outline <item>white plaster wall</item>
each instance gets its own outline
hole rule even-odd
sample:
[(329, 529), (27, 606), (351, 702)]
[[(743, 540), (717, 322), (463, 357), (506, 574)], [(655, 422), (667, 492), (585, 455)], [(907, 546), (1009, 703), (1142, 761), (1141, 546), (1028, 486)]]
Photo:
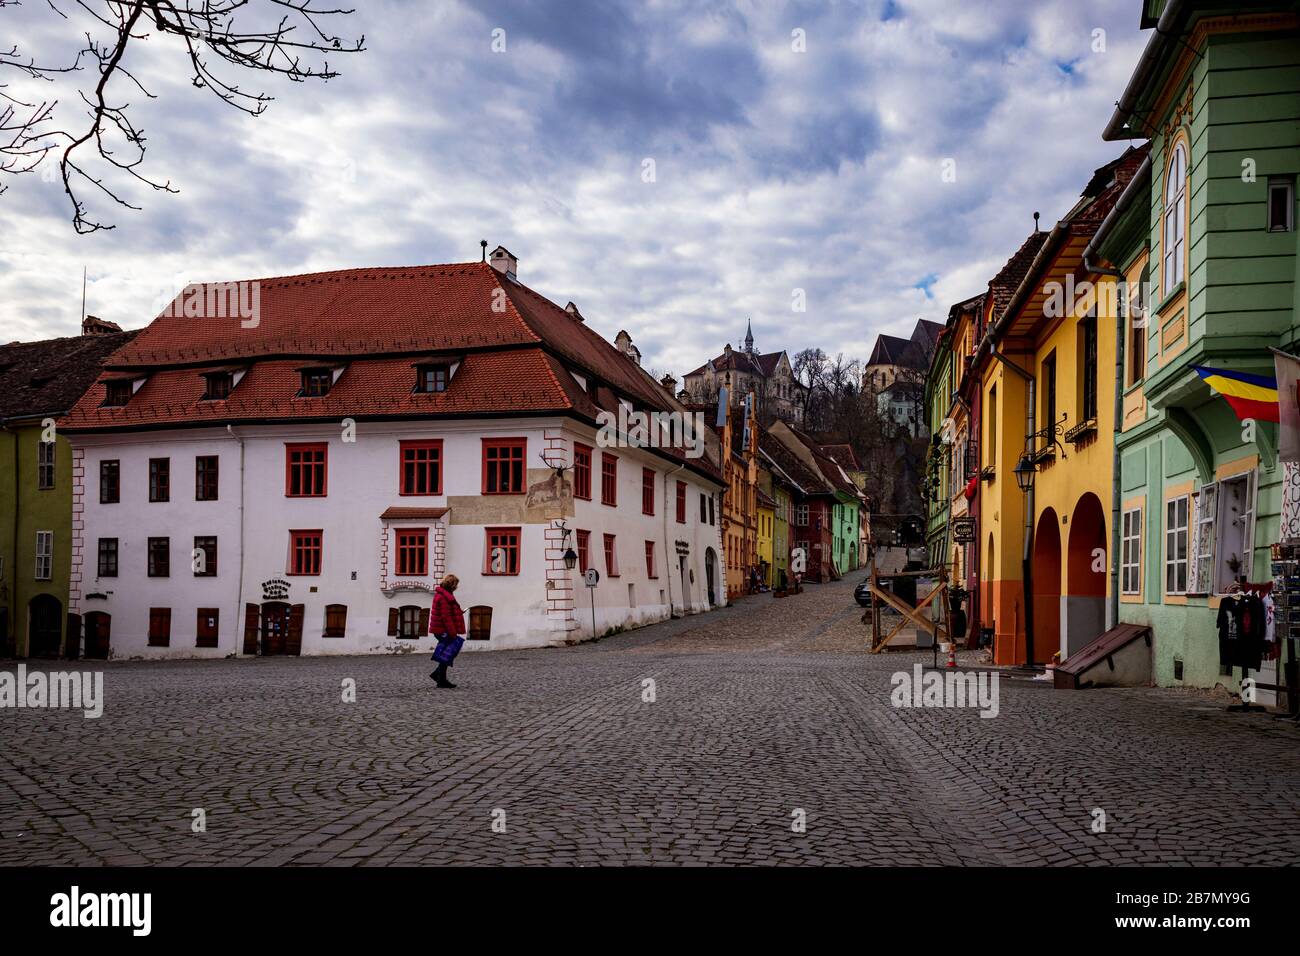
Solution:
[[(72, 438), (74, 447), (84, 447), (84, 528), (81, 539), (83, 576), (78, 614), (100, 611), (111, 614), (110, 656), (167, 658), (222, 657), (235, 653), (244, 618), (237, 602), (239, 570), (239, 447), (222, 429)], [(216, 455), (219, 459), (218, 500), (195, 502), (195, 456)], [(194, 577), (190, 557), (195, 535), (214, 535), (219, 539), (216, 577)], [(148, 501), (149, 458), (170, 458), (170, 502)], [(147, 576), (147, 538), (170, 536), (170, 577)], [(195, 648), (198, 607), (219, 608), (218, 648)], [(170, 647), (148, 647), (149, 608), (172, 608)], [(100, 461), (113, 459), (120, 461), (120, 502), (100, 504)], [(115, 537), (119, 539), (118, 577), (98, 578), (98, 538)], [(107, 595), (104, 600), (90, 597), (95, 592)]]
[[(411, 604), (429, 608), (433, 599), (428, 590), (381, 591), (382, 538), (400, 524), (430, 528), (429, 574), (418, 582), (430, 589), (438, 582), (432, 519), (381, 523), (380, 515), (389, 507), (446, 507), (446, 571), (459, 575), (461, 607), (492, 606), (492, 640), (467, 643), (466, 650), (546, 646), (591, 638), (591, 595), (574, 569), (572, 618), (548, 613), (548, 575), (546, 524), (504, 520), (486, 523), (522, 526), (519, 576), (485, 576), (485, 523), (456, 524), (455, 496), (481, 496), (483, 437), (522, 437), (528, 440), (526, 467), (539, 469), (547, 434), (563, 436), (566, 463), (571, 463), (573, 437), (593, 447), (593, 502), (577, 501), (567, 527), (591, 531), (591, 561), (603, 577), (595, 592), (597, 635), (706, 609), (705, 548), (718, 548), (718, 525), (699, 524), (699, 492), (717, 490), (686, 470), (667, 475), (675, 466), (641, 449), (618, 448), (618, 507), (600, 504), (600, 448), (591, 429), (558, 419), (516, 419), (508, 421), (357, 423), (354, 442), (345, 442), (341, 425), (247, 426), (234, 429), (243, 442), (243, 573), (240, 581), (240, 443), (223, 428), (107, 436), (73, 436), (74, 444), (85, 448), (86, 481), (84, 547), (86, 575), (79, 612), (102, 610), (112, 614), (111, 648), (114, 657), (220, 657), (242, 653), (245, 603), (263, 603), (263, 583), (277, 578), (289, 582), (288, 604), (304, 604), (303, 655), (432, 651), (433, 638), (402, 639), (387, 636), (388, 608)], [(430, 438), (443, 440), (443, 496), (399, 495), (399, 441)], [(285, 495), (286, 442), (325, 442), (328, 446), (328, 496), (321, 498), (290, 498)], [(320, 528), (323, 533), (323, 568), (319, 576), (288, 575), (289, 530)], [(210, 453), (220, 457), (220, 496), (218, 502), (193, 501), (193, 457)], [(217, 578), (193, 578), (188, 562), (195, 534), (215, 534), (220, 541)], [(172, 537), (171, 577), (151, 580), (146, 574), (146, 538), (161, 535)], [(148, 503), (148, 458), (172, 458), (172, 502)], [(114, 505), (98, 504), (99, 460), (121, 460), (122, 502)], [(199, 606), (221, 608), (219, 647), (195, 648), (195, 614)], [(96, 541), (101, 536), (119, 537), (119, 577), (97, 581)], [(172, 607), (171, 647), (154, 648), (147, 645), (149, 607)], [(323, 637), (326, 604), (347, 604), (347, 630), (344, 638)], [(655, 516), (641, 514), (642, 464), (658, 472)], [(621, 576), (611, 579), (604, 573), (603, 534), (617, 534)], [(675, 479), (687, 481), (686, 524), (675, 522)], [(643, 541), (655, 540), (659, 578), (647, 578)], [(687, 542), (687, 593), (683, 596), (675, 541)], [(390, 581), (396, 579), (395, 535), (389, 550)], [(84, 594), (106, 592), (107, 600), (88, 600)], [(628, 584), (635, 588), (636, 607), (630, 605)], [(721, 523), (721, 506), (715, 501), (715, 522)]]

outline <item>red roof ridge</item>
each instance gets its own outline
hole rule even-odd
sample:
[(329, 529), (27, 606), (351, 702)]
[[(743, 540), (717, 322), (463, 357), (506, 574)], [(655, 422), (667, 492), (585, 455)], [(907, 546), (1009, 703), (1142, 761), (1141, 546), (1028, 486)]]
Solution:
[(192, 286), (228, 285), (232, 283), (251, 282), (284, 286), (309, 282), (338, 281), (345, 279), (358, 278), (364, 275), (392, 277), (399, 275), (417, 275), (434, 270), (470, 269), (485, 264), (478, 262), (463, 262), (400, 266), (361, 266), (342, 269), (226, 280), (208, 280), (186, 284)]

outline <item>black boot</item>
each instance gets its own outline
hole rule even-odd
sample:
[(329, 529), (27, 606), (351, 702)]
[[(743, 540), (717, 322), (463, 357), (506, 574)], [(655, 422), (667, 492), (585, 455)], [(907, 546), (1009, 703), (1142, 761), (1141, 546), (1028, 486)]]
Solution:
[(449, 681), (446, 675), (447, 665), (441, 662), (431, 675), (439, 688), (453, 688), (456, 686)]

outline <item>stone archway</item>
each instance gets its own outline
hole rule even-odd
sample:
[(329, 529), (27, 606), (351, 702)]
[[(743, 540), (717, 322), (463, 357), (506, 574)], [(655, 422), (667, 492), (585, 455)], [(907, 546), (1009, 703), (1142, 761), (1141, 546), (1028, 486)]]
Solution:
[(1049, 663), (1060, 647), (1061, 629), (1061, 575), (1062, 561), (1059, 517), (1053, 508), (1048, 507), (1041, 513), (1034, 538), (1032, 575), (1033, 625), (1033, 660), (1029, 663)]
[(1086, 492), (1078, 501), (1069, 522), (1066, 595), (1063, 603), (1062, 638), (1063, 657), (1077, 652), (1105, 630), (1105, 600), (1108, 568), (1105, 514), (1098, 496)]

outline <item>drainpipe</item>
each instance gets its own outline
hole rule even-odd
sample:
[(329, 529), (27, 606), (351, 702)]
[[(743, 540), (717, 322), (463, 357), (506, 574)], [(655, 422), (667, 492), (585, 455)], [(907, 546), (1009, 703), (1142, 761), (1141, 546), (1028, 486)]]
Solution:
[[(668, 595), (670, 615), (670, 620), (677, 616), (673, 614), (673, 593), (672, 588), (673, 568), (670, 557), (669, 544), (669, 522), (668, 518), (670, 478), (673, 478), (685, 468), (685, 463), (681, 462), (672, 472), (666, 472), (664, 476), (663, 536), (664, 550), (664, 556), (668, 586)], [(683, 617), (689, 612), (686, 605), (686, 595), (683, 595)]]
[(8, 593), (7, 602), (10, 609), (8, 626), (13, 642), (13, 652), (17, 657), (18, 649), (18, 633), (17, 628), (19, 613), (17, 589), (18, 527), (20, 511), (21, 470), (19, 466), (20, 443), (18, 431), (3, 421), (0, 428), (13, 436), (14, 488), (14, 497), (12, 533), (12, 565), (8, 570), (9, 579), (13, 582), (13, 587), (7, 589)]
[[(1106, 629), (1110, 630), (1119, 623), (1120, 518), (1121, 514), (1121, 466), (1118, 439), (1123, 423), (1123, 399), (1125, 328), (1117, 293), (1115, 316), (1115, 367), (1112, 472), (1110, 588), (1106, 609)], [(1083, 267), (1091, 273), (1111, 276), (1122, 281), (1125, 275), (1118, 269), (1100, 265), (1096, 260), (1097, 250), (1138, 195), (1145, 194), (1149, 188), (1147, 177), (1150, 171), (1151, 160), (1149, 154), (1139, 167), (1085, 248), (1082, 259)]]
[[(1022, 572), (1026, 633), (1026, 665), (1032, 665), (1033, 649), (1032, 550), (1035, 500), (1034, 488), (1032, 483), (1026, 495), (1022, 558)], [(1035, 433), (1036, 403), (1036, 381), (1034, 376), (1009, 359), (998, 350), (996, 343), (990, 343), (990, 356), (1017, 374), (1027, 382), (1027, 432), (1030, 437)]]
[(242, 654), (241, 634), (244, 609), (243, 594), (245, 550), (245, 439), (234, 431), (234, 427), (228, 424), (226, 428), (230, 436), (239, 443), (240, 478), (239, 483), (239, 564), (237, 584), (237, 599), (236, 612), (233, 619), (235, 623), (235, 656)]
[[(1112, 474), (1111, 505), (1111, 559), (1109, 563), (1110, 588), (1106, 608), (1105, 629), (1109, 631), (1118, 624), (1119, 596), (1119, 565), (1121, 493), (1120, 454), (1117, 438), (1122, 429), (1123, 419), (1124, 347), (1125, 330), (1122, 310), (1118, 306), (1118, 297), (1121, 292), (1117, 290), (1115, 314), (1115, 349), (1113, 429)], [(1120, 270), (1099, 265), (1092, 258), (1093, 251), (1091, 243), (1085, 251), (1082, 261), (1085, 269), (1094, 274), (1107, 275), (1121, 280), (1125, 277)]]

